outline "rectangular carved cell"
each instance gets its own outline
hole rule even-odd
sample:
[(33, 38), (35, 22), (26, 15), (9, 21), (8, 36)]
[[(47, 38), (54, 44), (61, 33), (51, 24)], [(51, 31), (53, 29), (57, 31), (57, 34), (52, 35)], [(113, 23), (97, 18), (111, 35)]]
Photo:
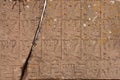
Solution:
[(2, 66), (0, 70), (2, 71), (0, 71), (1, 73), (1, 77), (2, 75), (1, 80), (13, 80), (13, 67), (11, 66)]
[(82, 79), (80, 78), (84, 79), (86, 75), (86, 61), (80, 61), (76, 63), (75, 66), (75, 74), (74, 72), (76, 79)]
[(17, 3), (14, 8), (15, 9), (12, 9), (14, 4), (14, 3), (8, 0), (4, 1), (5, 0), (1, 0), (0, 3), (1, 3), (0, 6), (0, 19), (5, 20), (18, 20), (19, 18), (19, 4)]
[(82, 43), (82, 49), (83, 55), (83, 59), (88, 60), (97, 60), (101, 58), (100, 45), (100, 39), (96, 40), (98, 39), (94, 40), (88, 40), (90, 39), (86, 40), (83, 40)]
[(41, 73), (39, 75), (40, 79), (46, 79), (51, 77), (51, 64), (48, 62), (42, 62), (41, 60), (40, 64), (40, 68), (39, 66), (40, 70), (39, 72)]
[(81, 11), (81, 16), (83, 21), (87, 23), (88, 21), (93, 22), (99, 21), (101, 19), (97, 19), (100, 17), (101, 5), (101, 1), (103, 0), (99, 1), (101, 0), (81, 0), (81, 3), (80, 1), (81, 9), (80, 7)]
[(77, 59), (81, 59), (82, 58), (81, 47), (81, 40), (79, 39), (70, 39), (72, 40), (68, 39), (70, 40), (62, 40), (62, 58), (63, 60), (67, 60), (69, 62), (70, 60), (70, 62), (74, 60), (76, 61)]
[(39, 77), (39, 72), (40, 70), (39, 65), (31, 64), (29, 64), (28, 69), (28, 73), (27, 71), (28, 75), (29, 80), (30, 79), (34, 79)]
[(74, 75), (74, 69), (75, 65), (73, 64), (62, 64), (61, 68), (62, 72), (62, 79), (74, 79), (75, 75), (74, 77), (75, 73)]
[(119, 59), (120, 57), (120, 40), (118, 39), (114, 40), (116, 39), (112, 40), (108, 39), (103, 39), (101, 46), (102, 47), (101, 54), (103, 59)]
[(47, 3), (47, 7), (45, 13), (46, 13), (45, 18), (45, 19), (49, 19), (62, 18), (61, 13), (62, 15), (61, 10), (62, 10), (61, 7), (62, 9), (61, 4), (62, 6), (61, 1), (63, 0), (48, 0)]
[(14, 51), (17, 45), (17, 42), (14, 40), (0, 40), (0, 46), (1, 54), (7, 55), (11, 52), (15, 52)]
[(80, 7), (80, 0), (61, 0), (62, 2), (62, 18), (65, 19), (79, 19), (81, 17), (80, 12), (81, 12)]
[(38, 25), (38, 21), (28, 20), (21, 20), (20, 23), (20, 40), (33, 40), (35, 33), (36, 30)]
[(35, 20), (33, 21), (38, 20), (39, 20), (41, 16), (42, 10), (42, 8), (44, 4), (43, 5), (44, 1), (45, 0), (39, 0), (41, 1), (38, 0), (34, 1), (28, 1), (30, 2), (25, 5), (22, 4), (24, 3), (19, 3), (18, 1), (19, 5), (20, 9), (19, 7), (20, 11), (19, 12), (20, 20)]
[(50, 61), (54, 59), (61, 59), (61, 41), (56, 39), (46, 39), (42, 41), (42, 59), (45, 60), (49, 60)]
[(100, 61), (91, 60), (93, 61), (89, 60), (88, 60), (86, 64), (86, 70), (87, 68), (86, 72), (87, 70), (85, 79), (100, 79), (101, 76), (99, 75), (101, 75), (100, 70)]
[(116, 19), (107, 19), (102, 21), (101, 31), (102, 29), (101, 34), (101, 38), (104, 39), (120, 39), (120, 29), (119, 25), (120, 25), (118, 18), (114, 18)]
[(101, 77), (102, 79), (106, 78), (104, 79), (120, 79), (120, 75), (119, 77), (120, 71), (120, 60), (102, 60), (104, 61), (100, 61), (100, 65)]
[(56, 19), (47, 19), (43, 20), (42, 29), (42, 33), (41, 31), (42, 37), (42, 39), (60, 39), (61, 37), (61, 20), (58, 18), (54, 18)]
[(94, 23), (90, 22), (86, 23), (82, 22), (81, 26), (82, 24), (82, 38), (85, 39), (100, 39), (101, 35), (100, 32), (101, 34), (100, 25), (99, 23)]
[(15, 39), (15, 40), (19, 38), (19, 30), (20, 32), (19, 27), (19, 21), (11, 20), (13, 21), (9, 20), (3, 20), (5, 21), (1, 20), (0, 23), (1, 24), (0, 29), (0, 37), (1, 35), (0, 40), (13, 39), (11, 40)]
[(56, 60), (53, 60), (51, 64), (51, 77), (56, 79), (57, 78), (61, 78), (62, 74), (61, 73), (61, 65), (60, 61)]
[(62, 21), (62, 39), (77, 39), (81, 37), (81, 33), (80, 30), (81, 32), (80, 20), (75, 20), (71, 19), (73, 20), (69, 19), (68, 20), (66, 19)]
[[(18, 42), (15, 41), (17, 40), (0, 40), (0, 46), (1, 54), (0, 52), (1, 57), (0, 60), (1, 60), (3, 65), (8, 65), (19, 64), (19, 54), (20, 56), (19, 50), (19, 46)], [(16, 53), (17, 53), (17, 54), (16, 55)]]
[[(119, 11), (118, 13), (119, 9), (119, 1), (117, 0), (111, 1), (113, 0), (102, 0), (101, 3), (101, 18), (104, 19), (113, 19), (118, 18), (118, 17)], [(107, 7), (106, 8), (106, 6), (107, 6)]]

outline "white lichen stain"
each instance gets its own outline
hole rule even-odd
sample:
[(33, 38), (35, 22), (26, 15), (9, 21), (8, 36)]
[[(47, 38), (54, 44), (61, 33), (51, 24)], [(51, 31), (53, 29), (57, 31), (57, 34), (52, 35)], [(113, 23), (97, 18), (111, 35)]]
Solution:
[(84, 22), (83, 26), (86, 27), (87, 26)]
[(110, 34), (113, 32), (109, 31)]
[(91, 18), (88, 18), (88, 20), (91, 20)]
[(116, 2), (113, 0), (111, 0), (110, 3), (114, 4)]
[(29, 5), (26, 5), (27, 8), (29, 8)]
[(55, 23), (57, 20), (58, 19), (54, 19)]
[(88, 8), (92, 7), (90, 6), (92, 5), (88, 5)]
[(108, 39), (111, 39), (111, 36), (108, 36)]

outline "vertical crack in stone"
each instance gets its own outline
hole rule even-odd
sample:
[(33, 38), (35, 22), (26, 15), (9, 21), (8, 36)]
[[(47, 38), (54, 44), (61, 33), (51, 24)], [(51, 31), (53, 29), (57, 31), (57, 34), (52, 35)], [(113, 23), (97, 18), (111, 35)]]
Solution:
[(31, 56), (34, 46), (36, 43), (36, 41), (40, 32), (41, 28), (41, 24), (43, 19), (46, 7), (47, 2), (48, 1), (44, 0), (44, 4), (42, 12), (41, 17), (39, 21), (38, 26), (36, 30), (32, 44), (31, 48), (30, 49), (29, 53), (24, 64), (23, 65), (21, 74), (20, 79), (21, 80), (25, 79), (25, 74), (27, 70), (28, 64), (28, 62)]

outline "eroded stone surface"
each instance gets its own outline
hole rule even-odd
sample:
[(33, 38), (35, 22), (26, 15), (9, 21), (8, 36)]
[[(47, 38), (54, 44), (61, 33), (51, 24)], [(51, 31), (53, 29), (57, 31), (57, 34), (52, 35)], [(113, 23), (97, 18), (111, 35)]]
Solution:
[[(119, 30), (120, 30), (119, 23), (119, 12), (120, 8), (119, 6), (120, 2), (116, 0), (60, 0), (62, 1), (54, 0), (48, 0), (47, 4), (48, 4), (45, 17), (43, 21), (42, 28), (43, 28), (39, 38), (38, 44), (42, 44), (37, 46), (33, 52), (33, 56), (30, 62), (28, 70), (29, 71), (28, 76), (29, 79), (35, 79), (50, 78), (71, 79), (79, 78), (90, 79), (109, 79), (113, 78), (118, 79), (120, 78), (119, 75), (119, 56), (120, 52), (119, 35), (120, 35)], [(35, 54), (41, 54), (41, 58), (37, 58)], [(42, 50), (39, 53), (35, 51), (37, 51), (38, 47)], [(35, 66), (34, 63), (38, 65)], [(57, 3), (58, 5), (55, 4)]]
[[(42, 24), (42, 29), (37, 41), (37, 45), (34, 48), (31, 59), (30, 58), (26, 80), (33, 79), (44, 79), (48, 78), (73, 79), (81, 78), (86, 79), (120, 79), (120, 63), (119, 59), (120, 57), (120, 21), (120, 0), (47, 0), (47, 5), (44, 18)], [(0, 80), (18, 80), (21, 65), (24, 63), (25, 59), (29, 52), (34, 33), (38, 23), (38, 18), (42, 10), (43, 1), (38, 1), (35, 6), (31, 8), (32, 4), (29, 5), (29, 7), (23, 7), (22, 4), (17, 4), (13, 10), (13, 13), (9, 6), (6, 9), (6, 5), (10, 6), (12, 3), (1, 1), (0, 6), (1, 6), (0, 19), (1, 20), (0, 25), (0, 41), (1, 48), (0, 46), (1, 51), (0, 56), (0, 72)], [(10, 16), (5, 16), (14, 13), (14, 17)], [(1, 3), (4, 2), (5, 6)], [(21, 12), (19, 12), (19, 7), (20, 9)], [(9, 12), (10, 14), (6, 13)], [(4, 66), (7, 65), (7, 67)]]
[(22, 3), (17, 2), (13, 9), (12, 8), (15, 3), (15, 2), (8, 0), (0, 0), (0, 80), (19, 80), (19, 78), (21, 74), (21, 68), (27, 57), (30, 49), (35, 32), (36, 29), (38, 24), (39, 19), (41, 15), (43, 4), (43, 0), (37, 1), (33, 3), (28, 3), (29, 8), (25, 6), (24, 7)]

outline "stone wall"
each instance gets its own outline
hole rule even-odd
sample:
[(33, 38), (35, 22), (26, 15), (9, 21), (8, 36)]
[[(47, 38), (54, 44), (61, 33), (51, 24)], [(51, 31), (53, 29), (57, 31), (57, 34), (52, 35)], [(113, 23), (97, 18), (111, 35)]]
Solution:
[[(45, 79), (49, 78), (62, 79), (113, 79), (120, 79), (120, 49), (120, 0), (47, 0), (47, 6), (45, 12), (44, 19), (43, 19), (41, 32), (35, 46), (33, 50), (32, 56), (29, 62), (27, 73), (26, 80), (33, 79)], [(44, 1), (42, 0), (38, 0), (25, 6), (21, 3), (16, 4), (12, 10), (11, 6), (15, 3), (7, 0), (1, 0), (0, 3), (0, 51), (1, 49), (0, 56), (0, 80), (18, 80), (21, 73), (21, 68), (29, 52), (35, 31), (37, 27), (39, 19), (41, 15), (42, 10)]]

